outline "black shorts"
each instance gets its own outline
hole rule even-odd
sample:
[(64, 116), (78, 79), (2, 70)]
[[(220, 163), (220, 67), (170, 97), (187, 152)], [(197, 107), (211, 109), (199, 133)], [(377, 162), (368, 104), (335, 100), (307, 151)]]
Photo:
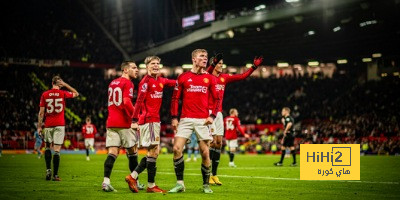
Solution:
[(291, 147), (294, 146), (294, 139), (295, 139), (293, 135), (294, 134), (288, 133), (287, 133), (286, 137), (285, 137), (283, 142), (283, 146), (287, 147)]

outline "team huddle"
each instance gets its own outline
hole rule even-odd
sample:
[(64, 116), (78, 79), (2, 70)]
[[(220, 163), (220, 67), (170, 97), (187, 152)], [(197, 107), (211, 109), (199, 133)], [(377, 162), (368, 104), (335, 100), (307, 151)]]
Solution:
[[(120, 148), (125, 148), (129, 164), (130, 173), (125, 178), (130, 190), (135, 193), (146, 187), (137, 180), (139, 176), (146, 168), (148, 173), (147, 182), (147, 193), (167, 193), (156, 184), (155, 179), (157, 169), (156, 164), (160, 149), (160, 108), (162, 103), (163, 91), (165, 87), (174, 87), (170, 110), (172, 120), (171, 124), (175, 131), (175, 135), (173, 147), (173, 164), (177, 181), (175, 186), (167, 192), (172, 193), (185, 192), (184, 174), (185, 164), (183, 156), (184, 147), (194, 133), (196, 137), (202, 160), (201, 169), (204, 193), (213, 193), (209, 184), (223, 185), (216, 175), (221, 154), (222, 140), (225, 131), (230, 159), (229, 166), (235, 166), (233, 159), (238, 146), (236, 130), (248, 137), (240, 127), (237, 109), (230, 109), (230, 115), (224, 119), (222, 112), (222, 104), (226, 84), (245, 79), (251, 75), (263, 61), (263, 57), (256, 57), (251, 68), (242, 74), (234, 75), (222, 73), (223, 58), (221, 53), (214, 56), (209, 65), (207, 51), (203, 49), (197, 49), (192, 52), (192, 69), (183, 73), (175, 80), (160, 77), (160, 58), (156, 56), (150, 56), (145, 59), (147, 74), (142, 79), (137, 87), (138, 95), (135, 106), (132, 102), (134, 91), (134, 86), (131, 80), (138, 78), (138, 68), (134, 62), (125, 62), (121, 64), (122, 76), (110, 82), (108, 89), (108, 116), (106, 126), (106, 146), (108, 154), (104, 164), (104, 177), (101, 189), (107, 192), (115, 191), (110, 179), (114, 163), (118, 156)], [(45, 115), (43, 135), (45, 143), (46, 180), (61, 181), (58, 172), (60, 157), (60, 150), (65, 134), (65, 124), (64, 117), (65, 99), (77, 97), (79, 93), (56, 75), (52, 81), (53, 88), (43, 93), (41, 98), (38, 125), (38, 134), (42, 133), (43, 119)], [(89, 161), (89, 149), (93, 149), (93, 138), (97, 130), (91, 123), (90, 118), (86, 118), (86, 124), (82, 129), (85, 140), (87, 158)], [(145, 157), (138, 161), (138, 148), (146, 148), (147, 152)], [(181, 116), (178, 116), (180, 99), (181, 103)], [(54, 152), (53, 158), (50, 148), (53, 144)], [(66, 87), (69, 91), (60, 90), (61, 87)], [(53, 161), (53, 172), (51, 168), (51, 161)]]

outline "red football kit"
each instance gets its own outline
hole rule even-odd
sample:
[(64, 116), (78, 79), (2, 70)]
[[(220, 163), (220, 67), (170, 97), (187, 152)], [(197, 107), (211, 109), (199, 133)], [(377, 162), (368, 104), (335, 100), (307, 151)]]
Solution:
[[(221, 73), (220, 75), (216, 77), (217, 84), (215, 85), (216, 89), (219, 94), (220, 98), (221, 98), (219, 102), (220, 102), (219, 108), (218, 112), (222, 112), (222, 105), (225, 88), (228, 83), (239, 81), (245, 79), (251, 75), (255, 70), (256, 69), (250, 68), (245, 73), (241, 74), (234, 75), (230, 74), (225, 74)], [(210, 95), (209, 100), (209, 109), (211, 109), (214, 107), (214, 103), (216, 102)], [(214, 69), (215, 68), (211, 66), (207, 68), (207, 72), (211, 74)]]
[(82, 133), (85, 139), (92, 138), (94, 138), (96, 133), (97, 133), (97, 130), (95, 125), (91, 124), (85, 124), (82, 128)]
[(209, 96), (213, 96), (215, 103), (211, 109), (214, 116), (216, 116), (216, 113), (220, 110), (219, 106), (221, 105), (219, 101), (220, 101), (219, 93), (217, 92), (215, 87), (216, 83), (215, 77), (211, 75), (206, 72), (197, 74), (191, 71), (187, 71), (179, 76), (175, 87), (171, 103), (171, 117), (178, 117), (178, 110), (179, 100), (181, 96), (183, 97), (182, 104), (182, 109), (181, 118), (207, 118), (209, 115), (208, 106), (208, 102)]
[(159, 113), (162, 102), (163, 91), (164, 87), (174, 87), (176, 83), (176, 80), (171, 80), (166, 78), (160, 77), (155, 78), (151, 76), (147, 75), (143, 77), (143, 78), (139, 84), (138, 94), (138, 98), (136, 102), (133, 116), (133, 120), (136, 121), (138, 120), (138, 124), (142, 124), (154, 122), (160, 122), (160, 115)]
[(237, 131), (238, 129), (242, 135), (246, 135), (245, 134), (243, 130), (240, 126), (240, 121), (238, 117), (233, 116), (229, 116), (225, 118), (224, 118), (225, 136), (226, 139), (229, 140), (237, 139), (238, 138)]
[(73, 98), (73, 93), (71, 92), (66, 91), (58, 89), (51, 89), (44, 92), (43, 93), (40, 100), (40, 107), (45, 107), (45, 127), (65, 126), (64, 112), (65, 108), (65, 99), (68, 98)]
[(133, 88), (134, 88), (133, 84), (128, 78), (121, 77), (114, 80), (109, 84), (108, 91), (108, 116), (106, 124), (106, 128), (130, 128), (132, 120), (133, 110), (132, 100), (133, 96)]

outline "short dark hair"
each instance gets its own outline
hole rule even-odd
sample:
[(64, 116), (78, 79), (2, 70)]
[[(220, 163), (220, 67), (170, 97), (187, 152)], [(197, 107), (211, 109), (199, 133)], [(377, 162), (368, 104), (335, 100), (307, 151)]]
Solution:
[(59, 75), (55, 75), (54, 77), (53, 75), (52, 81), (52, 85), (56, 85), (59, 80), (62, 80), (60, 76)]
[(132, 64), (137, 64), (133, 61), (125, 61), (123, 62), (122, 62), (120, 67), (122, 71), (131, 64), (134, 63)]

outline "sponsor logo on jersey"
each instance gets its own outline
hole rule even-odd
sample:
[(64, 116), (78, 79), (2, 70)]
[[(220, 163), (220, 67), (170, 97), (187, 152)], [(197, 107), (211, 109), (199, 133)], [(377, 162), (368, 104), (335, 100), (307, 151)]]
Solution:
[(155, 91), (153, 92), (155, 93), (150, 95), (152, 99), (153, 98), (162, 98), (163, 94), (162, 90), (161, 92)]
[(207, 87), (203, 86), (188, 85), (190, 86), (187, 90), (187, 92), (198, 92), (207, 93)]
[(225, 85), (220, 84), (216, 84), (215, 86), (217, 91), (219, 91), (224, 90), (225, 86)]
[(208, 83), (209, 81), (209, 79), (208, 78), (204, 78), (203, 81), (204, 83)]

